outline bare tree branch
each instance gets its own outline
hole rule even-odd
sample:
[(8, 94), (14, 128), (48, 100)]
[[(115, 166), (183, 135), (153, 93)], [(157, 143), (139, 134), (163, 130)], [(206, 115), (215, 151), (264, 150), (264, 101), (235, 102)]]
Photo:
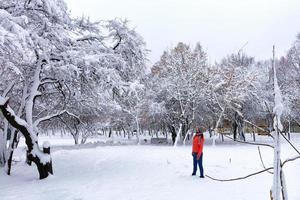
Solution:
[(52, 83), (58, 83), (59, 81), (57, 79), (53, 78), (43, 78), (40, 83), (40, 87), (41, 86), (45, 84)]
[(263, 132), (267, 132), (268, 136), (272, 137), (273, 139), (273, 135), (271, 135), (268, 131), (268, 130), (262, 128), (256, 125), (249, 121), (244, 119), (244, 123), (245, 122), (255, 127), (260, 130), (265, 131)]
[[(258, 150), (261, 162), (264, 169), (266, 169), (266, 167), (263, 161), (260, 149), (259, 145), (258, 148)], [(273, 172), (267, 171), (268, 173), (273, 174)]]
[(61, 111), (57, 113), (50, 115), (48, 115), (38, 119), (34, 122), (34, 126), (38, 126), (40, 123), (51, 119), (59, 116), (67, 112), (68, 111), (65, 110)]
[(256, 172), (250, 174), (242, 177), (233, 178), (229, 179), (220, 179), (214, 178), (208, 175), (205, 176), (213, 180), (222, 182), (226, 182), (233, 181), (242, 180), (250, 177), (253, 176), (260, 174), (264, 172), (266, 172), (274, 168), (272, 167), (268, 167), (270, 168), (267, 168), (263, 170)]
[(224, 135), (225, 137), (230, 139), (236, 142), (247, 144), (260, 146), (264, 146), (272, 148), (274, 148), (272, 145), (263, 143), (249, 142), (237, 140), (235, 140), (232, 138), (228, 136)]
[(113, 47), (113, 51), (114, 50), (121, 44), (122, 38), (117, 31), (117, 35), (119, 39), (119, 40), (115, 46)]
[(281, 165), (282, 165), (282, 168), (286, 163), (299, 159), (300, 157), (300, 156), (294, 156), (296, 157), (286, 159)]
[[(263, 170), (252, 173), (245, 176), (235, 178), (225, 179), (220, 179), (212, 177), (208, 175), (205, 176), (213, 180), (223, 182), (235, 181), (245, 179), (250, 177), (253, 176), (260, 174), (264, 172), (268, 172), (270, 170), (274, 168), (272, 167), (268, 167), (270, 168), (266, 168)], [(282, 162), (281, 166), (283, 167), (286, 163), (296, 160), (300, 158), (300, 156), (294, 156), (296, 157), (286, 159), (284, 162)]]
[(5, 97), (8, 95), (8, 94), (13, 88), (15, 84), (15, 82), (11, 82), (13, 83), (10, 83), (3, 93), (2, 96)]
[(293, 149), (300, 155), (300, 151), (289, 141), (291, 140), (288, 140), (284, 134), (280, 131), (280, 133), (283, 137), (290, 145), (290, 147), (291, 145)]

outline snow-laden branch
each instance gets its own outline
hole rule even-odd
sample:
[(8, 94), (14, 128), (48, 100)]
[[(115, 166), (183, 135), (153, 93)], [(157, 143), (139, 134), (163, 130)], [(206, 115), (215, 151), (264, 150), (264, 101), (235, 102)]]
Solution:
[(11, 82), (5, 90), (2, 95), (4, 97), (6, 97), (8, 94), (13, 88), (15, 84), (15, 82)]
[(96, 41), (100, 42), (103, 46), (107, 48), (104, 42), (104, 40), (105, 38), (98, 35), (91, 35), (93, 34), (85, 36), (84, 36), (80, 38), (77, 38), (76, 40), (77, 42), (92, 41)]
[(40, 84), (38, 85), (41, 86), (47, 84), (57, 83), (60, 82), (56, 79), (49, 78), (41, 80)]
[(61, 111), (57, 113), (45, 116), (36, 120), (34, 123), (34, 126), (37, 127), (40, 123), (51, 119), (59, 116), (65, 113), (68, 113), (66, 112), (68, 111), (64, 110), (62, 111)]
[(0, 96), (0, 106), (2, 106), (8, 102), (9, 98)]
[[(27, 137), (31, 137), (36, 140), (36, 138), (34, 134), (32, 133), (28, 124), (26, 121), (18, 117), (12, 109), (8, 106), (9, 98), (6, 98), (0, 97), (0, 108), (2, 112), (7, 119), (10, 123), (12, 122), (13, 124), (11, 125), (19, 130), (22, 129), (26, 129), (26, 134), (29, 136)], [(7, 118), (6, 116), (7, 114)]]
[(10, 124), (11, 126), (19, 130), (23, 135), (25, 139), (25, 142), (27, 146), (27, 156), (28, 160), (34, 162), (36, 165), (38, 169), (40, 175), (40, 179), (42, 179), (48, 177), (49, 173), (53, 174), (52, 168), (52, 164), (51, 160), (50, 151), (48, 147), (47, 153), (40, 150), (38, 145), (38, 141), (32, 127), (24, 120), (17, 116), (14, 112), (8, 105), (8, 98), (6, 98), (0, 97), (0, 109), (2, 112), (4, 116)]

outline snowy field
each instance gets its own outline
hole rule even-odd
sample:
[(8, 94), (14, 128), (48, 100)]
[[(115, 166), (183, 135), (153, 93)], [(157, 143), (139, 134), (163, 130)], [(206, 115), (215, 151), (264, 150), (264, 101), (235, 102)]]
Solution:
[[(21, 161), (13, 166), (12, 176), (6, 176), (2, 169), (0, 173), (0, 192), (1, 200), (84, 200), (96, 199), (101, 200), (179, 200), (190, 199), (213, 200), (256, 200), (269, 199), (269, 191), (272, 184), (272, 175), (267, 173), (261, 174), (244, 180), (232, 182), (217, 182), (207, 178), (191, 177), (192, 165), (191, 146), (180, 146), (176, 148), (169, 146), (141, 145), (124, 145), (91, 147), (86, 145), (90, 148), (70, 149), (53, 148), (52, 156), (55, 175), (43, 180), (38, 180), (38, 175), (35, 166), (29, 168), (24, 162), (23, 147), (18, 148), (15, 159)], [(212, 147), (208, 139), (204, 151), (204, 164), (205, 174), (218, 178), (232, 178), (242, 176), (263, 169), (259, 157), (257, 147), (243, 144), (233, 144), (229, 142)], [(284, 171), (286, 175), (289, 200), (300, 200), (300, 194), (300, 169), (300, 160), (286, 164)], [(272, 166), (272, 156), (273, 150), (266, 147), (260, 147), (266, 166)], [(282, 143), (282, 158), (290, 157), (297, 154), (285, 143)], [(50, 138), (51, 143), (57, 145), (72, 145), (71, 139)], [(293, 135), (292, 141), (300, 149), (300, 135)], [(269, 140), (264, 137), (260, 137), (259, 140)]]

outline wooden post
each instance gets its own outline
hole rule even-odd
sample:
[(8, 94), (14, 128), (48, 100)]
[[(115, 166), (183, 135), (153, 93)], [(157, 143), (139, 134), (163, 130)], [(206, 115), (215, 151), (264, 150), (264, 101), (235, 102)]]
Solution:
[[(50, 157), (50, 143), (48, 142), (44, 142), (43, 145), (43, 153), (48, 154)], [(53, 174), (52, 161), (52, 159), (50, 159), (50, 162), (46, 163), (46, 169), (49, 173)]]

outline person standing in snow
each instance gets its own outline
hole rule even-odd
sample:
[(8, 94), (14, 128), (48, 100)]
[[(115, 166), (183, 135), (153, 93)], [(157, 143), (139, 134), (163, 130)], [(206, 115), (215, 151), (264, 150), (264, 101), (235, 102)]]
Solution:
[(193, 171), (192, 176), (195, 176), (197, 171), (197, 164), (198, 164), (200, 171), (200, 178), (204, 178), (203, 161), (203, 147), (205, 139), (204, 138), (203, 131), (202, 131), (198, 128), (196, 128), (196, 133), (194, 137), (193, 138), (192, 152), (193, 160)]

